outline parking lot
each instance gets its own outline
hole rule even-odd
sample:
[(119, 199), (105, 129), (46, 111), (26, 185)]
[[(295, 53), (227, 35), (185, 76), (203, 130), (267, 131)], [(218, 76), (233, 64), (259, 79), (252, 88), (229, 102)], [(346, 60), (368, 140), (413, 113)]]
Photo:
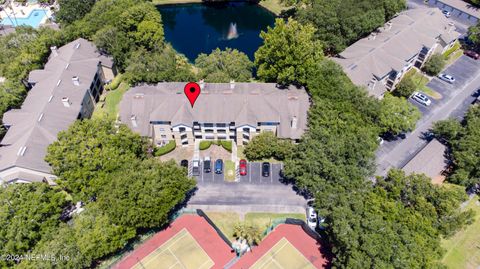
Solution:
[(456, 62), (445, 69), (442, 73), (451, 75), (455, 78), (455, 82), (449, 83), (441, 80), (437, 77), (433, 78), (427, 85), (428, 87), (442, 95), (442, 98), (438, 100), (431, 98), (431, 105), (427, 107), (411, 99), (408, 100), (416, 106), (417, 106), (424, 116), (427, 117), (433, 113), (437, 107), (442, 106), (450, 100), (454, 96), (458, 94), (466, 85), (470, 83), (472, 79), (476, 77), (480, 68), (480, 60), (475, 60), (469, 57), (462, 55)]
[[(243, 176), (238, 176), (239, 179), (236, 183), (251, 184), (283, 184), (280, 182), (281, 174), (282, 164), (278, 163), (270, 165), (270, 175), (267, 177), (262, 176), (261, 169), (261, 162), (252, 162), (247, 164), (247, 175)], [(224, 183), (224, 171), (220, 174), (216, 174), (213, 169), (213, 161), (212, 164), (212, 171), (208, 173), (205, 173), (203, 167), (203, 163), (201, 160), (200, 165), (200, 176), (194, 176), (199, 184), (205, 184)], [(189, 174), (191, 175), (191, 164)]]

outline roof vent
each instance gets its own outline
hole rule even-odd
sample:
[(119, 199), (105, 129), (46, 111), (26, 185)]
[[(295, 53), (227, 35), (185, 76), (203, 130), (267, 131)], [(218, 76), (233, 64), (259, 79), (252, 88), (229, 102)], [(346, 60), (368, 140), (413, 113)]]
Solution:
[(41, 113), (37, 121), (40, 122), (43, 118), (44, 114), (42, 113)]
[(73, 76), (72, 79), (72, 81), (75, 86), (79, 86), (80, 85), (80, 81), (78, 76)]
[(70, 63), (67, 63), (65, 67), (65, 70), (67, 70), (69, 66)]
[(53, 57), (59, 56), (58, 55), (58, 50), (56, 46), (52, 46), (51, 48), (50, 46), (51, 53)]
[(53, 98), (53, 95), (51, 95), (48, 100), (48, 103), (50, 103)]
[(375, 40), (376, 36), (376, 33), (372, 33), (368, 38), (368, 40)]
[(143, 99), (144, 95), (143, 93), (138, 93), (134, 95), (134, 99)]
[(62, 102), (64, 106), (65, 107), (70, 107), (71, 104), (68, 97), (64, 97), (62, 98)]
[(293, 116), (291, 122), (291, 127), (292, 129), (296, 129), (297, 127), (297, 125), (298, 121), (296, 116)]
[(232, 91), (235, 87), (235, 80), (230, 80), (230, 88)]
[(61, 78), (59, 81), (58, 79), (56, 86), (59, 86), (61, 82)]
[(136, 116), (135, 115), (131, 115), (131, 122), (133, 127), (136, 128), (138, 126), (137, 123)]
[(199, 82), (200, 88), (202, 91), (205, 87), (205, 84), (204, 79), (201, 79)]
[(296, 96), (290, 96), (289, 95), (288, 100), (298, 100), (298, 97)]
[(75, 46), (75, 49), (79, 49), (81, 44), (79, 43), (78, 42)]
[(390, 30), (392, 27), (393, 23), (390, 21), (388, 22), (387, 22), (385, 26), (386, 30)]

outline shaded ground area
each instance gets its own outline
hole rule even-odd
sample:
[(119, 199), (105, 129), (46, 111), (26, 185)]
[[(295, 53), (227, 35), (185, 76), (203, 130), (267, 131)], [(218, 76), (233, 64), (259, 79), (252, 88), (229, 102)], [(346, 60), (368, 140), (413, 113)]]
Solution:
[(476, 214), (475, 219), (473, 224), (466, 227), (465, 229), (458, 232), (452, 237), (442, 242), (442, 245), (446, 252), (442, 261), (448, 268), (455, 269), (477, 269), (480, 265), (480, 204), (478, 196), (474, 196), (468, 203), (464, 209), (473, 209)]
[(187, 146), (185, 147), (181, 146), (177, 146), (174, 150), (169, 153), (166, 154), (159, 157), (160, 161), (167, 161), (171, 159), (175, 160), (178, 164), (181, 160), (185, 159), (189, 161), (191, 161), (193, 156), (194, 148), (193, 146)]

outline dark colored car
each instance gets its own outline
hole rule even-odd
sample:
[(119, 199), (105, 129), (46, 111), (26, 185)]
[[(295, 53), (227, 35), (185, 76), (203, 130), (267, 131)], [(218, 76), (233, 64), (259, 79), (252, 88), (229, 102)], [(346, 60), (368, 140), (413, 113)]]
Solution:
[(262, 165), (262, 176), (265, 177), (269, 177), (270, 175), (270, 163), (266, 162), (263, 162)]
[(211, 171), (211, 162), (210, 157), (205, 157), (204, 160), (203, 164), (203, 168), (205, 173), (210, 173)]
[(464, 55), (466, 55), (476, 60), (478, 60), (480, 57), (480, 55), (474, 51), (470, 50), (465, 50), (464, 53)]
[(239, 172), (241, 176), (243, 176), (247, 175), (247, 161), (243, 159), (242, 158), (239, 162)]
[(217, 159), (215, 162), (215, 173), (218, 174), (222, 174), (223, 170), (223, 161), (221, 159)]
[(189, 160), (183, 159), (182, 161), (181, 159), (180, 166), (184, 167), (188, 169), (189, 162), (187, 161)]

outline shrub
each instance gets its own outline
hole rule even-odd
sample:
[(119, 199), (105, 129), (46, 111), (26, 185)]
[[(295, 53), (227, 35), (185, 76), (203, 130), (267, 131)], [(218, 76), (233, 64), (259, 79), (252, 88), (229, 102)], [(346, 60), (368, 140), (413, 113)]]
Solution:
[(209, 148), (212, 144), (212, 141), (201, 141), (199, 145), (199, 149), (201, 150), (205, 150)]
[(172, 140), (166, 145), (161, 147), (157, 147), (155, 150), (154, 154), (156, 157), (164, 155), (172, 151), (176, 148), (176, 144), (174, 140)]
[(411, 94), (412, 95), (416, 88), (415, 82), (409, 77), (404, 77), (396, 87), (395, 92), (394, 90), (395, 95), (408, 98)]
[(232, 141), (221, 140), (220, 142), (219, 140), (219, 143), (223, 148), (229, 152), (232, 152)]
[(435, 54), (431, 56), (430, 57), (425, 64), (423, 68), (423, 69), (427, 74), (432, 75), (434, 76), (439, 74), (442, 69), (444, 68), (445, 64), (445, 59), (443, 55), (439, 54)]

